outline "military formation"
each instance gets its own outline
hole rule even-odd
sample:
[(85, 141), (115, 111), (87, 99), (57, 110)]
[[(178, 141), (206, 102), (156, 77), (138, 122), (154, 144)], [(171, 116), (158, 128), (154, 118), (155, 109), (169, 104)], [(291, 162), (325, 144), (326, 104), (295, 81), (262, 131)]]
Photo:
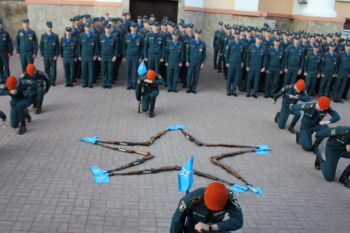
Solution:
[(214, 35), (213, 43), (214, 51), (214, 67), (219, 73), (223, 72), (224, 76), (227, 81), (226, 88), (226, 92), (228, 96), (237, 96), (237, 90), (246, 91), (246, 96), (251, 97), (258, 98), (258, 91), (263, 92), (265, 98), (271, 98), (287, 85), (294, 85), (298, 79), (304, 79), (306, 84), (306, 91), (309, 96), (328, 96), (335, 102), (343, 103), (343, 100), (347, 98), (350, 83), (349, 79), (350, 71), (350, 40), (341, 38), (341, 33), (317, 34), (307, 33), (303, 31), (293, 32), (278, 30), (273, 30), (267, 26), (261, 28), (246, 26), (224, 24), (221, 20)]

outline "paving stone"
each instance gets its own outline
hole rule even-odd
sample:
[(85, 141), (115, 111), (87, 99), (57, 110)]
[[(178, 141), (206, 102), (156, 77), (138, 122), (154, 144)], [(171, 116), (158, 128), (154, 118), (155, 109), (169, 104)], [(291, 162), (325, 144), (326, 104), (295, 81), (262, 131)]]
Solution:
[[(99, 84), (94, 89), (84, 89), (77, 85), (72, 88), (64, 88), (61, 60), (58, 64), (58, 85), (52, 88), (45, 98), (42, 115), (35, 115), (31, 109), (33, 120), (28, 126), (28, 133), (19, 137), (9, 126), (0, 129), (0, 232), (33, 232), (99, 233), (120, 232), (124, 233), (143, 232), (168, 232), (173, 214), (183, 193), (177, 193), (177, 174), (173, 172), (152, 175), (112, 177), (110, 184), (95, 184), (89, 168), (93, 164), (105, 169), (112, 169), (135, 159), (140, 156), (113, 151), (78, 141), (80, 137), (97, 135), (104, 139), (143, 141), (171, 124), (183, 124), (187, 126), (187, 131), (202, 141), (255, 145), (266, 144), (274, 149), (267, 157), (250, 153), (223, 161), (236, 169), (247, 179), (264, 190), (263, 196), (246, 193), (237, 195), (244, 214), (244, 228), (238, 232), (250, 233), (283, 232), (293, 233), (328, 232), (346, 233), (349, 229), (350, 203), (349, 190), (337, 182), (326, 182), (321, 174), (313, 168), (314, 155), (303, 151), (295, 142), (295, 137), (286, 130), (279, 130), (272, 120), (281, 103), (273, 105), (271, 100), (245, 98), (242, 93), (238, 98), (225, 96), (225, 80), (212, 69), (210, 59), (199, 81), (198, 95), (186, 94), (181, 88), (178, 94), (168, 93), (162, 90), (156, 104), (156, 118), (150, 119), (144, 114), (138, 114), (134, 93), (125, 89), (124, 80), (120, 80), (111, 90), (102, 89)], [(240, 182), (209, 162), (210, 156), (235, 150), (220, 148), (207, 148), (197, 147), (182, 136), (180, 132), (171, 132), (163, 137), (152, 146), (135, 148), (150, 151), (156, 158), (128, 171), (170, 165), (182, 165), (190, 155), (195, 155), (195, 168), (233, 182)], [(344, 104), (334, 104), (334, 108), (343, 116), (340, 124), (350, 124), (349, 101)], [(9, 114), (9, 97), (1, 97), (0, 109)], [(10, 63), (14, 74), (19, 76), (18, 58), (13, 58)], [(341, 158), (336, 175), (337, 179), (349, 162)], [(208, 180), (196, 177), (193, 189), (208, 184)], [(38, 59), (38, 67), (42, 70), (42, 63)], [(121, 69), (121, 79), (125, 76)]]

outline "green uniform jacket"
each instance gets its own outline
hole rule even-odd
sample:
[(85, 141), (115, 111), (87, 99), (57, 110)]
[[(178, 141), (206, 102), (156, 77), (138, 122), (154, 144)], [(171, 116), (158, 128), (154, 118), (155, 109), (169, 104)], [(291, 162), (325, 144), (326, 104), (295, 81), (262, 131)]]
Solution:
[(283, 70), (283, 66), (284, 52), (282, 48), (278, 48), (277, 51), (273, 46), (266, 51), (266, 55), (264, 63), (265, 63), (264, 68), (265, 66), (266, 70), (276, 70), (281, 71)]
[(257, 46), (255, 44), (251, 44), (248, 49), (247, 51), (246, 58), (246, 67), (248, 67), (251, 69), (260, 69), (262, 68), (264, 64), (265, 54), (265, 48), (262, 44), (258, 49)]
[(60, 53), (61, 57), (68, 60), (74, 60), (78, 58), (78, 41), (72, 38), (69, 39), (64, 37), (62, 39), (61, 37), (60, 48), (61, 52)]
[(337, 73), (338, 55), (334, 52), (331, 56), (330, 52), (326, 52), (323, 57), (322, 59), (321, 72), (323, 74), (335, 74)]
[(79, 39), (78, 54), (82, 61), (89, 61), (93, 60), (94, 56), (98, 55), (97, 54), (98, 46), (98, 40), (96, 35), (92, 33), (90, 33), (90, 37), (89, 35), (88, 37), (86, 33), (82, 33), (84, 34), (81, 34)]
[(170, 41), (167, 45), (165, 51), (165, 62), (172, 66), (178, 66), (184, 59), (184, 47), (182, 42), (178, 41), (175, 43), (174, 41)]
[(320, 54), (319, 53), (315, 54), (313, 52), (309, 52), (306, 56), (305, 58), (304, 67), (304, 71), (308, 73), (320, 73), (321, 67), (321, 62), (322, 58)]
[(305, 104), (300, 104), (292, 105), (292, 110), (303, 111), (304, 111), (304, 114), (301, 123), (301, 127), (304, 128), (312, 128), (318, 125), (321, 120), (328, 114), (330, 114), (331, 118), (329, 122), (334, 123), (340, 120), (340, 116), (336, 111), (331, 108), (327, 110), (323, 111), (319, 110), (316, 109), (316, 103), (307, 103)]
[(339, 153), (343, 152), (350, 153), (346, 151), (346, 145), (350, 143), (350, 127), (348, 126), (337, 126), (337, 127), (325, 129), (320, 131), (316, 133), (316, 136), (317, 140), (322, 140), (325, 138), (329, 137), (329, 139), (327, 143), (327, 146), (331, 146), (332, 147), (332, 151)]
[(237, 44), (235, 40), (231, 40), (226, 47), (225, 58), (226, 63), (233, 64), (239, 64), (244, 63), (244, 46), (242, 42), (243, 41), (238, 41), (238, 43)]
[[(279, 97), (283, 95), (282, 107), (289, 107), (291, 103), (292, 104), (297, 104), (298, 102), (299, 101), (306, 102), (310, 100), (310, 99), (306, 92), (305, 91), (299, 92), (296, 91), (293, 84), (293, 86), (289, 85), (288, 85), (284, 87), (278, 92), (278, 93), (274, 95), (274, 100), (276, 101)], [(292, 95), (297, 96), (297, 99), (292, 99), (288, 96)]]
[(200, 40), (197, 43), (194, 39), (190, 41), (189, 42), (186, 49), (186, 62), (187, 62), (191, 65), (189, 66), (194, 66), (204, 64), (206, 59), (206, 45), (204, 41)]
[(36, 34), (33, 30), (29, 29), (26, 32), (24, 29), (20, 29), (17, 33), (16, 41), (16, 45), (17, 53), (31, 52), (32, 53), (35, 55), (37, 54), (38, 50), (38, 42)]
[(8, 32), (2, 29), (0, 29), (0, 53), (4, 54), (5, 52), (6, 56), (8, 54), (12, 54), (13, 52), (13, 45), (12, 41)]
[(57, 35), (53, 33), (50, 36), (46, 33), (41, 36), (40, 45), (40, 53), (42, 57), (49, 58), (58, 57), (60, 53), (59, 39)]
[(129, 33), (125, 36), (124, 43), (124, 56), (135, 56), (141, 58), (142, 56), (142, 39), (140, 35), (136, 34), (135, 33), (135, 38), (133, 38), (131, 33)]
[(290, 45), (286, 48), (285, 53), (284, 68), (295, 70), (300, 70), (303, 68), (304, 60), (304, 49), (300, 46), (295, 47), (292, 43), (291, 45)]
[(152, 33), (154, 32), (150, 33), (145, 37), (144, 46), (144, 57), (148, 58), (152, 56), (157, 55), (162, 56), (163, 54), (163, 47), (165, 43), (163, 37), (160, 33)]
[[(220, 231), (234, 231), (242, 228), (243, 224), (243, 214), (239, 204), (233, 193), (233, 192), (228, 191), (229, 195), (229, 198), (223, 210), (219, 211), (210, 211), (205, 205), (204, 200), (204, 196), (205, 188), (200, 188), (188, 194), (183, 198), (180, 201), (179, 205), (174, 214), (172, 220), (170, 231), (170, 233), (195, 233), (194, 227), (198, 222), (202, 222), (208, 224), (217, 224)], [(226, 221), (224, 219), (227, 213), (229, 217)]]
[(105, 35), (101, 35), (99, 39), (98, 50), (98, 56), (102, 58), (102, 60), (112, 60), (113, 57), (118, 57), (119, 46), (118, 39), (117, 37), (111, 35), (108, 37)]

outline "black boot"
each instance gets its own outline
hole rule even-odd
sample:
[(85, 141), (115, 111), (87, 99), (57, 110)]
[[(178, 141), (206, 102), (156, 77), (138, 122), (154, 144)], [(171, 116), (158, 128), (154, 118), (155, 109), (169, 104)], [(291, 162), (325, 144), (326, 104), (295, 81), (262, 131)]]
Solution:
[(28, 122), (29, 124), (31, 121), (32, 120), (30, 115), (28, 109), (25, 110), (25, 115), (24, 116), (25, 118)]
[(296, 143), (299, 144), (300, 136), (300, 132), (296, 132)]
[(277, 112), (274, 119), (274, 122), (277, 123), (278, 118), (280, 114), (280, 112)]
[(22, 120), (20, 127), (18, 131), (19, 136), (20, 135), (24, 135), (22, 134), (26, 133), (27, 129), (26, 130), (26, 125), (25, 120)]
[(42, 113), (42, 109), (41, 105), (38, 105), (35, 112), (37, 114), (41, 114)]
[(291, 134), (296, 134), (296, 130), (295, 130), (293, 125), (291, 124), (289, 128), (288, 127), (289, 132), (293, 133)]
[(318, 148), (322, 141), (323, 140), (320, 140), (316, 139), (312, 147), (313, 151), (314, 151), (315, 155), (320, 156), (320, 152)]
[(343, 184), (344, 184), (345, 187), (350, 188), (350, 181), (349, 177), (350, 175), (350, 171), (349, 166), (348, 168), (344, 170), (344, 171), (339, 179), (339, 182)]
[(315, 163), (314, 161), (314, 165), (316, 170), (320, 170), (320, 167), (322, 159), (321, 155), (317, 155), (316, 158)]
[(155, 104), (155, 100), (151, 100), (149, 112), (149, 117), (152, 118), (154, 117), (154, 110)]

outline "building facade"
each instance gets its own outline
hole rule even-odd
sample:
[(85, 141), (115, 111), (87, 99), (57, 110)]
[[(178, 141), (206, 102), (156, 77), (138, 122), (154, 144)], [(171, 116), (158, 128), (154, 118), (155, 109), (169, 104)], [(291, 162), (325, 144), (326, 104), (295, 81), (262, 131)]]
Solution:
[(209, 42), (216, 27), (218, 21), (222, 19), (225, 23), (234, 24), (242, 24), (254, 26), (263, 26), (266, 22), (273, 27), (294, 31), (304, 30), (310, 32), (319, 32), (324, 33), (340, 31), (347, 25), (347, 17), (350, 17), (350, 0), (342, 0), (338, 1), (334, 0), (44, 0), (4, 1), (0, 0), (0, 17), (5, 18), (5, 22), (12, 33), (17, 30), (20, 25), (20, 17), (27, 16), (31, 21), (32, 28), (40, 34), (45, 31), (45, 23), (48, 19), (54, 23), (54, 30), (60, 34), (68, 23), (69, 17), (80, 14), (90, 14), (96, 16), (102, 16), (107, 12), (113, 16), (119, 16), (124, 12), (131, 12), (134, 18), (138, 15), (145, 15), (153, 13), (160, 18), (161, 16), (168, 15), (170, 19), (176, 21), (182, 18), (202, 29), (204, 33), (204, 39)]

